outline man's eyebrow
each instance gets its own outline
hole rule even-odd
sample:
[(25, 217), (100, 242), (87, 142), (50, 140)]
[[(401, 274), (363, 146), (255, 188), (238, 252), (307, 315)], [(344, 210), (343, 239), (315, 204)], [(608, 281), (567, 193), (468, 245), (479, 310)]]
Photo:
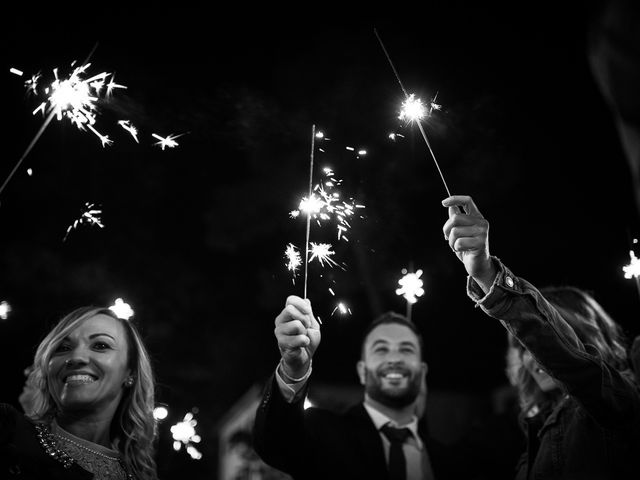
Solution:
[(91, 334), (89, 337), (89, 339), (92, 339), (99, 336), (106, 336), (110, 338), (115, 341), (116, 340), (112, 335), (105, 333), (94, 333), (96, 334)]
[(379, 344), (383, 344), (385, 345), (389, 343), (387, 340), (381, 339), (377, 339), (371, 344), (370, 348), (372, 348)]

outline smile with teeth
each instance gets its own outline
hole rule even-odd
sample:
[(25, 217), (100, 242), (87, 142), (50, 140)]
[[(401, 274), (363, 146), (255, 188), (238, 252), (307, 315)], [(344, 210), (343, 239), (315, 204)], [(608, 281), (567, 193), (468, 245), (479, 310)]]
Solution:
[(96, 381), (96, 378), (90, 375), (86, 374), (75, 374), (67, 376), (64, 380), (65, 385), (78, 385), (92, 383)]
[(388, 380), (396, 380), (404, 378), (406, 378), (406, 375), (398, 372), (389, 372), (385, 374), (382, 377)]

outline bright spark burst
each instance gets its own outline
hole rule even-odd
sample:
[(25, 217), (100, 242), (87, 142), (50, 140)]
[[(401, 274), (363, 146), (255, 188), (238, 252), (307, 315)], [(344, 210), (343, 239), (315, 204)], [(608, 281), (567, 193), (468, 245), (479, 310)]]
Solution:
[(310, 242), (310, 250), (311, 254), (309, 259), (309, 263), (315, 259), (323, 266), (325, 261), (329, 266), (339, 266), (331, 257), (336, 253), (332, 249), (332, 245), (325, 243), (318, 243)]
[(77, 219), (68, 227), (65, 235), (63, 241), (65, 241), (72, 229), (76, 228), (82, 224), (96, 225), (101, 228), (104, 228), (104, 226), (101, 222), (100, 216), (103, 210), (94, 208), (94, 204), (86, 202), (85, 205), (85, 209), (79, 218)]
[(134, 311), (128, 303), (124, 302), (121, 298), (117, 298), (114, 304), (108, 308), (115, 313), (117, 317), (121, 319), (128, 320), (134, 315)]
[(439, 104), (435, 103), (438, 95), (438, 93), (436, 93), (436, 94), (432, 99), (430, 103), (430, 105), (429, 116), (433, 111), (434, 110), (441, 110), (442, 106)]
[(3, 301), (1, 302), (0, 303), (0, 319), (5, 320), (7, 320), (8, 316), (12, 309), (10, 305), (7, 301)]
[(424, 295), (423, 282), (420, 278), (423, 272), (420, 268), (414, 273), (407, 273), (407, 269), (403, 269), (404, 276), (398, 281), (400, 288), (396, 289), (396, 295), (402, 295), (409, 303), (413, 304), (417, 302), (417, 297)]
[[(94, 126), (96, 123), (97, 107), (96, 103), (110, 73), (102, 72), (89, 78), (83, 78), (91, 64), (89, 63), (74, 69), (68, 78), (62, 80), (58, 76), (58, 68), (53, 69), (55, 80), (43, 91), (49, 96), (39, 107), (34, 110), (34, 114), (39, 111), (45, 113), (47, 101), (49, 105), (48, 109), (54, 113), (58, 120), (67, 117), (78, 129), (83, 130), (90, 129), (101, 141), (103, 146), (113, 143), (108, 137), (98, 132)], [(40, 76), (38, 73), (24, 84), (35, 93)], [(110, 83), (111, 87), (126, 88), (125, 86)]]
[(131, 124), (129, 120), (121, 120), (117, 122), (122, 128), (129, 132), (136, 142), (137, 143), (139, 143), (138, 136), (137, 138), (138, 132), (138, 131), (136, 127)]
[(314, 192), (309, 198), (303, 197), (297, 210), (290, 212), (290, 217), (295, 218), (299, 217), (301, 213), (308, 214), (321, 226), (324, 221), (334, 220), (337, 228), (337, 236), (338, 240), (350, 241), (346, 234), (351, 227), (350, 218), (355, 214), (356, 210), (366, 208), (361, 204), (356, 204), (352, 198), (348, 200), (341, 200), (338, 189), (342, 183), (342, 179), (337, 179), (333, 171), (330, 167), (323, 168), (324, 179), (313, 187)]
[(300, 203), (298, 208), (300, 212), (311, 214), (316, 214), (320, 212), (325, 204), (322, 199), (312, 194), (309, 198), (303, 197)]
[(408, 123), (418, 121), (425, 117), (427, 113), (425, 106), (419, 98), (415, 98), (415, 94), (410, 94), (402, 104), (402, 108), (398, 117), (400, 120), (404, 120)]
[(29, 79), (24, 82), (25, 88), (26, 86), (28, 93), (29, 91), (34, 94), (38, 93), (37, 92), (37, 89), (38, 83), (41, 77), (41, 73), (36, 73), (38, 74), (32, 75)]
[(294, 244), (289, 243), (285, 251), (285, 258), (287, 258), (287, 269), (292, 272), (293, 278), (295, 284), (295, 278), (297, 273), (297, 269), (302, 265), (302, 261), (301, 256)]
[(640, 276), (640, 259), (637, 258), (632, 249), (629, 253), (630, 253), (630, 262), (628, 265), (621, 267), (623, 268), (624, 276), (625, 278), (629, 279), (634, 277), (637, 278)]
[(165, 147), (173, 148), (179, 145), (175, 140), (175, 139), (180, 137), (183, 134), (175, 135), (171, 134), (166, 137), (162, 137), (152, 132), (153, 137), (160, 140), (154, 144), (160, 146), (164, 151)]
[(200, 443), (201, 437), (196, 433), (195, 428), (197, 421), (191, 412), (188, 412), (184, 417), (183, 421), (177, 423), (170, 428), (171, 433), (174, 440), (173, 445), (174, 450), (178, 452), (183, 445), (192, 459), (198, 460), (202, 458), (202, 455), (193, 444), (196, 443)]
[(117, 88), (122, 89), (127, 89), (127, 87), (126, 86), (115, 83), (115, 76), (112, 76), (111, 80), (110, 81), (107, 85), (106, 96), (111, 96), (113, 92), (113, 90)]
[(350, 309), (347, 305), (342, 302), (339, 302), (333, 310), (331, 314), (333, 317), (333, 315), (337, 310), (340, 314), (344, 315), (349, 314), (351, 315), (352, 313)]

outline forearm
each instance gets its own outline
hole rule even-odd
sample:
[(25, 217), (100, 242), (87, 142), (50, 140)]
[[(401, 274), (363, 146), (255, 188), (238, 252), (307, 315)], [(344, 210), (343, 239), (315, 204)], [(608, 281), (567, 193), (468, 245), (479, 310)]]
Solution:
[(291, 403), (287, 402), (280, 389), (275, 374), (269, 381), (265, 389), (262, 400), (257, 409), (253, 431), (254, 447), (259, 456), (269, 465), (291, 474), (295, 473), (300, 467), (304, 454), (303, 448), (304, 428), (304, 410), (303, 406), (307, 385), (303, 386), (302, 395), (296, 395)]
[(489, 315), (499, 320), (512, 335), (518, 339), (537, 361), (553, 378), (557, 380), (593, 414), (606, 421), (610, 421), (609, 416), (621, 417), (630, 407), (634, 393), (627, 379), (621, 373), (601, 360), (598, 352), (587, 350), (572, 328), (534, 286), (525, 280), (512, 274), (498, 259), (494, 259), (498, 271), (495, 280), (486, 293), (470, 278), (468, 284), (468, 295)]

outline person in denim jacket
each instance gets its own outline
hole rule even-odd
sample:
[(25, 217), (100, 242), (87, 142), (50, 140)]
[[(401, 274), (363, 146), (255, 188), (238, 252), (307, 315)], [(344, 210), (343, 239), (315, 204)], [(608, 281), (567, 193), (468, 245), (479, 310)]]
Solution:
[(470, 298), (488, 315), (500, 321), (514, 340), (513, 345), (519, 349), (522, 365), (518, 373), (523, 428), (527, 437), (527, 447), (516, 469), (516, 479), (617, 479), (638, 478), (640, 470), (640, 391), (631, 371), (620, 329), (590, 295), (578, 289), (569, 287), (538, 289), (522, 278), (515, 276), (497, 257), (490, 255), (488, 237), (489, 224), (469, 196), (450, 196), (442, 202), (449, 212), (449, 217), (443, 228), (444, 235), (455, 254), (463, 263), (468, 274), (467, 291)]

